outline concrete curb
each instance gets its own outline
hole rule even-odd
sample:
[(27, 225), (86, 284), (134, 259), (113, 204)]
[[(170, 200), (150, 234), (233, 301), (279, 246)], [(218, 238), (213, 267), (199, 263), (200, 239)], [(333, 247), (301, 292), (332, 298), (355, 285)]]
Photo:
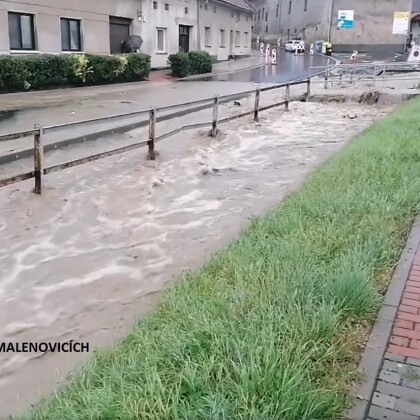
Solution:
[(359, 400), (346, 414), (346, 419), (357, 420), (362, 420), (366, 418), (371, 399), (375, 390), (383, 360), (397, 312), (402, 296), (407, 278), (415, 256), (416, 251), (420, 243), (420, 215), (415, 220), (406, 245), (394, 273), (389, 287), (383, 302), (383, 304), (366, 345), (359, 367), (360, 372), (364, 375), (364, 381), (356, 385), (352, 392), (352, 396)]
[(256, 65), (245, 67), (240, 69), (223, 72), (217, 73), (214, 72), (197, 75), (189, 76), (182, 78), (175, 79), (175, 81), (181, 82), (185, 81), (189, 81), (200, 80), (204, 78), (210, 77), (214, 77), (226, 75), (254, 69), (257, 68), (262, 67), (271, 63), (267, 62), (269, 63), (264, 62)]

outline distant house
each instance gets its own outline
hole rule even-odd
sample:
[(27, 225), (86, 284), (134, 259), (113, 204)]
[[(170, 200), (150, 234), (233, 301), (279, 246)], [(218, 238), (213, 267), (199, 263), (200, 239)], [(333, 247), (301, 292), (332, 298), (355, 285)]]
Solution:
[(168, 55), (179, 51), (206, 50), (217, 60), (225, 60), (232, 56), (245, 56), (250, 54), (252, 24), (254, 8), (245, 0), (28, 0), (24, 2), (16, 0), (0, 0), (0, 54), (76, 53), (80, 52), (104, 54), (120, 53), (124, 42), (132, 36), (142, 52), (151, 55), (152, 67), (166, 67)]

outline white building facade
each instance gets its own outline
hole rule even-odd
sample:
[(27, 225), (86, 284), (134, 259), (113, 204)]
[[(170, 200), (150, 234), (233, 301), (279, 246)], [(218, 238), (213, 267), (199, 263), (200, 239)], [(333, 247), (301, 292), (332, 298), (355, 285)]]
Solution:
[(140, 51), (150, 55), (153, 68), (166, 67), (168, 55), (180, 51), (203, 50), (208, 51), (215, 60), (225, 60), (232, 56), (246, 56), (250, 54), (252, 24), (254, 8), (245, 0), (88, 0), (0, 0), (0, 54), (28, 54), (82, 52), (97, 54), (121, 53), (121, 42), (132, 36), (142, 38)]

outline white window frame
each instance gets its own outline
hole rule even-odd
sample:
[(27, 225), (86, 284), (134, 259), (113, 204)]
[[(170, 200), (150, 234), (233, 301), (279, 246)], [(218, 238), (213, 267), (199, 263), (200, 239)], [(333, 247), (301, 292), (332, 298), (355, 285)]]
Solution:
[(234, 44), (235, 42), (235, 47), (239, 47), (241, 46), (240, 43), (241, 38), (240, 35), (240, 31), (235, 31), (235, 37)]
[[(161, 27), (156, 27), (156, 47), (155, 49), (156, 53), (163, 54), (167, 54), (167, 28)], [(159, 50), (159, 31), (162, 31), (163, 33), (163, 49), (161, 50)]]
[(205, 43), (205, 47), (211, 47), (212, 41), (212, 32), (211, 27), (206, 26), (205, 29), (204, 33)]
[(224, 29), (220, 29), (219, 33), (220, 39), (220, 48), (226, 48), (226, 30)]
[(245, 31), (243, 34), (244, 44), (245, 47), (248, 47), (248, 41), (249, 33)]

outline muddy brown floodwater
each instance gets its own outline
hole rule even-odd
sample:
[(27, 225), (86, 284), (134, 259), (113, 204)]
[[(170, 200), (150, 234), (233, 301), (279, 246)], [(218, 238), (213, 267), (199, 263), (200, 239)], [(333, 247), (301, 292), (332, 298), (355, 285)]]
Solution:
[[(294, 189), (315, 166), (340, 148), (353, 136), (389, 112), (391, 108), (362, 107), (357, 104), (327, 105), (297, 102), (292, 104), (289, 113), (276, 109), (263, 113), (259, 124), (245, 118), (221, 126), (222, 134), (216, 139), (210, 139), (201, 131), (186, 132), (158, 144), (159, 161), (145, 162), (145, 148), (46, 176), (43, 196), (31, 195), (32, 181), (2, 188), (0, 194), (0, 341), (17, 342), (50, 342), (74, 340), (89, 342), (92, 348), (111, 345), (124, 336), (136, 320), (145, 315), (157, 302), (158, 292), (184, 270), (196, 267), (238, 235), (251, 218), (262, 214), (280, 202), (286, 194)], [(0, 357), (0, 419), (21, 411), (53, 390), (68, 372), (90, 355), (77, 353), (19, 354), (2, 353)], [(80, 147), (64, 151), (66, 160), (80, 154)]]

